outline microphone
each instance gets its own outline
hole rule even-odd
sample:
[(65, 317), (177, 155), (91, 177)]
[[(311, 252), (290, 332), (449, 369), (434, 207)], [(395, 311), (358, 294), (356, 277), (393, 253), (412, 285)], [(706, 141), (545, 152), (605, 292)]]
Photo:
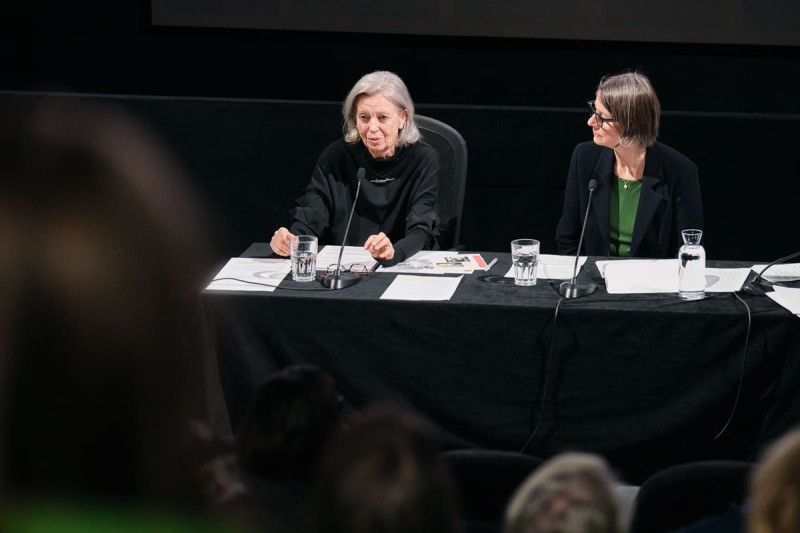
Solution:
[(324, 274), (320, 275), (320, 281), (324, 287), (334, 290), (346, 288), (351, 286), (361, 281), (362, 276), (349, 272), (341, 273), (341, 266), (342, 256), (352, 220), (360, 190), (361, 184), (365, 175), (365, 169), (359, 166), (356, 176), (358, 181), (357, 188), (352, 207), (349, 216), (339, 253), (335, 271), (331, 274)]
[(591, 294), (597, 289), (597, 285), (590, 282), (577, 282), (577, 277), (578, 265), (581, 247), (583, 240), (590, 210), (593, 193), (597, 186), (597, 180), (591, 179), (588, 186), (589, 192), (589, 196), (583, 224), (576, 255), (573, 271), (573, 276), (569, 282), (562, 282), (559, 287), (559, 294), (568, 299), (577, 298)]
[(751, 281), (744, 284), (738, 292), (753, 295), (765, 295), (767, 291), (765, 289), (763, 285), (763, 275), (771, 266), (785, 262), (800, 256), (800, 252), (796, 252), (789, 255), (778, 259), (769, 264)]

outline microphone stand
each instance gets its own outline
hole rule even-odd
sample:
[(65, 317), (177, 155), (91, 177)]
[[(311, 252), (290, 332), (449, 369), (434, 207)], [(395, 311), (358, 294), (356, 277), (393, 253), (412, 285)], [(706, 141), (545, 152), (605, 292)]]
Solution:
[(596, 180), (592, 179), (589, 184), (589, 198), (580, 237), (573, 269), (573, 276), (569, 282), (562, 282), (559, 287), (559, 292), (561, 296), (570, 299), (586, 296), (594, 292), (597, 288), (596, 284), (589, 282), (577, 282), (578, 261), (590, 210), (593, 193), (597, 185)]
[(351, 224), (357, 200), (359, 196), (360, 189), (365, 173), (365, 169), (361, 166), (357, 172), (358, 183), (356, 192), (340, 250), (335, 271), (331, 274), (322, 274), (319, 279), (324, 287), (334, 290), (343, 289), (354, 285), (362, 280), (362, 276), (351, 272), (341, 272), (341, 264), (343, 252)]

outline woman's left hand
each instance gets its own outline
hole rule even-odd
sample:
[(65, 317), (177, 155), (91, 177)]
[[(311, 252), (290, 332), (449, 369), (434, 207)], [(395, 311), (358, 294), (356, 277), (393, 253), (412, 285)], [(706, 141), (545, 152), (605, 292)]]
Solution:
[(365, 242), (364, 249), (368, 251), (375, 260), (382, 261), (389, 261), (393, 259), (394, 255), (394, 248), (389, 238), (381, 231), (379, 234), (370, 236)]

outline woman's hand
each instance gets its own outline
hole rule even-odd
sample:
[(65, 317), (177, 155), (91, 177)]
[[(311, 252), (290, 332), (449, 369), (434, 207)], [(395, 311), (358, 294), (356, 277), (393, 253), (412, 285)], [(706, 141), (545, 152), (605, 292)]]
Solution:
[(295, 235), (289, 232), (288, 228), (282, 227), (275, 231), (270, 242), (270, 246), (274, 253), (281, 256), (290, 256), (290, 244), (292, 239), (295, 239)]
[(394, 256), (394, 248), (389, 238), (382, 232), (378, 234), (369, 236), (365, 243), (364, 249), (368, 251), (375, 260), (379, 261), (391, 261)]

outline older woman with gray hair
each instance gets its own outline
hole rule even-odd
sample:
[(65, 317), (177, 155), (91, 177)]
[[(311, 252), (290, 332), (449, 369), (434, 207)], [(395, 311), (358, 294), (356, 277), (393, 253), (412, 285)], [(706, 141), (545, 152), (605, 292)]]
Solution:
[(437, 206), (439, 164), (437, 152), (422, 140), (414, 119), (414, 106), (404, 82), (394, 72), (376, 71), (362, 77), (350, 91), (343, 105), (343, 113), (346, 131), (344, 137), (330, 144), (322, 153), (313, 172), (311, 181), (291, 213), (292, 221), (288, 229), (283, 227), (275, 232), (269, 245), (277, 255), (289, 256), (291, 239), (300, 234), (315, 235), (323, 242), (339, 245), (343, 240), (350, 210), (356, 197), (358, 168), (365, 168), (365, 173), (346, 245), (363, 246), (378, 261), (390, 265), (404, 260), (435, 241), (434, 233), (438, 222)]
[(661, 105), (648, 78), (641, 73), (631, 72), (603, 78), (598, 87), (594, 99), (589, 102), (590, 113), (588, 124), (592, 128), (593, 142), (580, 143), (574, 150), (567, 179), (562, 217), (557, 228), (556, 239), (560, 254), (576, 255), (584, 216), (589, 199), (589, 184), (593, 179), (597, 183), (584, 239), (586, 254), (598, 256), (634, 256), (660, 258), (675, 257), (681, 242), (680, 231), (686, 228), (703, 229), (703, 214), (697, 167), (692, 161), (672, 148), (657, 141)]

